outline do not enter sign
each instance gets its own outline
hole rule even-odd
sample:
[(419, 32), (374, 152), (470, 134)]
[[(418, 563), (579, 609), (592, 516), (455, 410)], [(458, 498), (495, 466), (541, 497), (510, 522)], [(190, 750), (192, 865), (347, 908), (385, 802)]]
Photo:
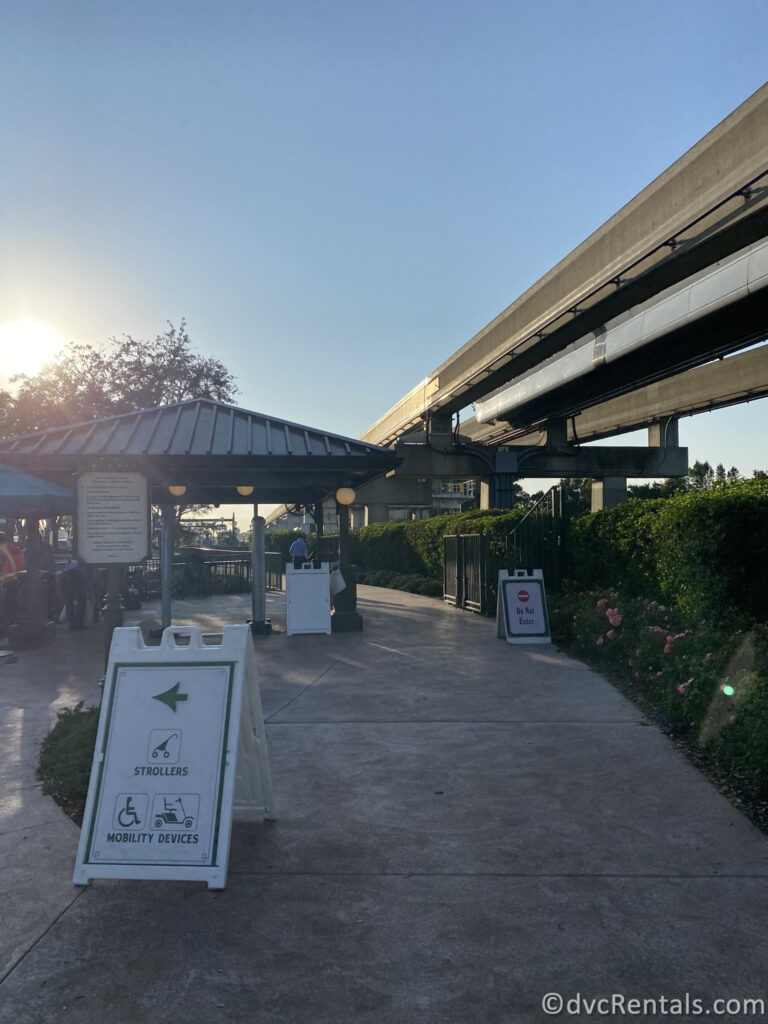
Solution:
[(498, 581), (497, 618), (497, 636), (506, 638), (509, 643), (551, 643), (545, 596), (543, 574), (540, 569), (526, 570), (500, 571)]

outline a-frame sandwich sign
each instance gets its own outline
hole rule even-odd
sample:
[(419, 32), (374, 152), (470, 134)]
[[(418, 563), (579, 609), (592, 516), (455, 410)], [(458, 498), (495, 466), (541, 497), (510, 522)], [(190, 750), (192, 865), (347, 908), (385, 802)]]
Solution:
[(498, 576), (497, 603), (497, 636), (504, 639), (511, 644), (531, 644), (550, 643), (551, 639), (543, 575), (541, 569), (517, 569), (510, 571), (500, 570)]
[(210, 888), (225, 887), (233, 810), (238, 818), (256, 819), (274, 817), (269, 763), (249, 626), (225, 626), (220, 644), (208, 644), (197, 627), (175, 626), (165, 629), (160, 646), (146, 646), (139, 628), (118, 628), (113, 633), (89, 788), (73, 881), (84, 885), (94, 878), (205, 880)]

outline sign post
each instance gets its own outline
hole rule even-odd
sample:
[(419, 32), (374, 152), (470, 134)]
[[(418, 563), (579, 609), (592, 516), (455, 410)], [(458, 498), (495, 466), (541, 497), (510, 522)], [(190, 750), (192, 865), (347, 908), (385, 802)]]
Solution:
[(205, 644), (200, 629), (188, 626), (165, 629), (160, 647), (145, 645), (139, 628), (117, 628), (113, 635), (88, 794), (73, 881), (85, 885), (93, 878), (206, 880), (210, 889), (225, 887), (233, 809), (240, 817), (256, 819), (273, 817), (271, 781), (265, 734), (248, 626), (225, 626), (220, 645)]
[(497, 604), (497, 636), (505, 638), (509, 644), (551, 643), (542, 569), (515, 569), (511, 573), (507, 570), (500, 570), (498, 577)]

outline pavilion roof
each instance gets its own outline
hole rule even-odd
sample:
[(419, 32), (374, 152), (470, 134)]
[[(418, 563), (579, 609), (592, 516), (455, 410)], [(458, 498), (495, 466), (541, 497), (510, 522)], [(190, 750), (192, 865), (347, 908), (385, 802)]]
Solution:
[[(314, 502), (343, 484), (356, 485), (397, 466), (399, 459), (391, 450), (329, 432), (207, 399), (194, 399), (171, 405), (51, 428), (0, 441), (0, 459), (69, 486), (73, 474), (89, 469), (137, 469), (145, 473), (154, 487), (152, 501), (167, 500), (167, 484), (184, 484), (188, 487), (184, 502)], [(229, 493), (236, 484), (255, 486), (254, 496), (247, 499)]]

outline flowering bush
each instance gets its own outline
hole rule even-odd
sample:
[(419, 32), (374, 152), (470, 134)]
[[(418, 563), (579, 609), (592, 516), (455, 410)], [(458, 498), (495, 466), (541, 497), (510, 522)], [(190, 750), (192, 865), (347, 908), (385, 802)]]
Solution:
[(616, 679), (631, 696), (652, 707), (662, 726), (703, 752), (722, 770), (728, 771), (729, 780), (751, 796), (768, 801), (768, 626), (756, 625), (745, 631), (705, 617), (692, 621), (679, 607), (666, 605), (654, 599), (621, 597), (615, 589), (599, 593), (570, 590), (557, 597), (551, 616), (553, 639), (564, 648)]

